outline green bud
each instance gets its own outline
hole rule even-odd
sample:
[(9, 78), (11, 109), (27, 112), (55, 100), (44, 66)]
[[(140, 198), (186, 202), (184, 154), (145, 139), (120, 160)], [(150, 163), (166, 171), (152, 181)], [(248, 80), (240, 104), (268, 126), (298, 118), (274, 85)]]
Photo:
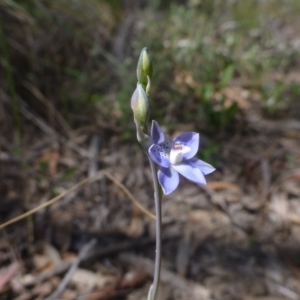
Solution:
[(145, 89), (148, 83), (148, 77), (151, 79), (153, 71), (153, 68), (151, 58), (148, 51), (146, 47), (141, 51), (137, 67), (137, 78), (139, 83), (140, 83)]
[(131, 98), (131, 108), (132, 108), (135, 120), (144, 127), (146, 127), (149, 115), (149, 105), (148, 98), (141, 84), (137, 84), (137, 87), (133, 94)]

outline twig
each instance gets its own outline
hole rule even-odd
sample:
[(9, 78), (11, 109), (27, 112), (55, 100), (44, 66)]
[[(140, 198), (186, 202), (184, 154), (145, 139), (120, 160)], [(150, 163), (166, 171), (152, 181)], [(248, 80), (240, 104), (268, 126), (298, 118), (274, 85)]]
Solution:
[(115, 183), (118, 187), (124, 191), (124, 192), (133, 203), (135, 205), (142, 211), (147, 215), (152, 218), (155, 218), (155, 216), (140, 204), (123, 184), (116, 180), (113, 176), (108, 173), (104, 171), (98, 171), (93, 177), (87, 178), (86, 178), (69, 189), (59, 195), (40, 205), (31, 210), (12, 219), (0, 225), (0, 230), (4, 228), (9, 225), (10, 225), (31, 215), (40, 210), (53, 204), (64, 197), (68, 194), (72, 192), (86, 184), (86, 183), (91, 182), (102, 179), (104, 175), (105, 176)]
[(50, 118), (51, 119), (54, 117), (56, 119), (67, 136), (70, 137), (71, 128), (67, 122), (60, 113), (50, 101), (44, 96), (40, 90), (31, 83), (28, 81), (24, 81), (23, 83), (24, 87), (28, 89), (46, 108), (51, 115)]
[[(93, 259), (102, 257), (115, 254), (124, 251), (129, 250), (136, 247), (143, 247), (148, 246), (148, 245), (153, 243), (153, 241), (149, 239), (140, 239), (136, 240), (123, 242), (116, 244), (111, 245), (101, 249), (96, 248), (94, 251), (90, 251), (87, 256), (82, 260), (85, 261), (90, 261)], [(52, 269), (41, 274), (37, 276), (34, 280), (32, 284), (36, 284), (37, 283), (42, 282), (52, 277), (52, 276), (61, 274), (65, 272), (69, 269), (73, 262), (74, 261), (69, 261), (61, 264), (54, 269)]]
[(109, 173), (105, 172), (105, 176), (115, 183), (127, 196), (134, 204), (135, 205), (142, 211), (151, 218), (154, 219), (156, 219), (156, 216), (154, 215), (145, 208), (139, 203), (125, 186), (115, 178), (111, 175)]
[(276, 291), (280, 294), (292, 300), (298, 300), (300, 299), (300, 295), (294, 291), (278, 283), (271, 279), (267, 278), (266, 277), (266, 282), (268, 287), (275, 290)]
[(98, 135), (94, 135), (92, 138), (89, 151), (90, 157), (89, 161), (88, 176), (91, 177), (98, 171), (97, 156), (97, 155), (99, 152), (99, 147), (100, 139)]
[(64, 277), (57, 289), (49, 296), (44, 300), (56, 300), (63, 292), (65, 290), (73, 275), (76, 270), (81, 262), (85, 259), (92, 248), (95, 244), (97, 240), (93, 239), (81, 249), (77, 259), (73, 262), (69, 270)]
[(19, 98), (20, 106), (20, 111), (24, 116), (25, 117), (33, 122), (38, 127), (47, 134), (56, 138), (62, 143), (66, 144), (68, 147), (75, 151), (83, 157), (86, 158), (90, 158), (89, 153), (85, 149), (80, 147), (70, 140), (59, 134), (53, 129), (44, 121), (33, 114), (27, 109), (24, 101), (20, 99)]
[[(23, 214), (20, 215), (0, 225), (0, 229), (4, 229), (3, 228), (16, 222), (31, 215), (40, 210), (53, 204), (64, 197), (65, 196), (78, 188), (82, 186), (91, 180), (91, 178), (86, 178), (66, 191), (48, 201)], [(102, 175), (102, 176), (105, 174), (98, 172), (93, 179), (95, 180), (97, 176)]]
[[(65, 144), (71, 149), (75, 151), (80, 155), (85, 158), (90, 158), (88, 151), (80, 147), (73, 142), (67, 139), (63, 136), (59, 134), (53, 129), (43, 120), (34, 115), (29, 109), (27, 109), (25, 101), (24, 101), (19, 97), (18, 96), (19, 109), (20, 113), (26, 118), (36, 125), (37, 127), (48, 135), (53, 137), (60, 141), (60, 142)], [(8, 96), (2, 91), (1, 92), (1, 97), (5, 102), (10, 104), (10, 101)]]

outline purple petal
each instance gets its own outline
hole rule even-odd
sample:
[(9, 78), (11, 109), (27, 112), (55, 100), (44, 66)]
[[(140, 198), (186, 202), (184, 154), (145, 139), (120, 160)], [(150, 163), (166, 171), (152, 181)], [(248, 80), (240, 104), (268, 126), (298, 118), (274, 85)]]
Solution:
[(169, 194), (173, 192), (177, 187), (179, 183), (179, 174), (172, 168), (161, 168), (158, 172), (158, 179), (161, 186), (163, 190), (164, 194)]
[(187, 162), (171, 166), (182, 175), (189, 180), (198, 184), (206, 184), (206, 181), (204, 176), (200, 169), (189, 164), (189, 161), (187, 161)]
[(206, 175), (211, 173), (216, 170), (215, 169), (215, 168), (209, 164), (203, 161), (196, 158), (192, 158), (189, 160), (189, 164), (194, 167), (199, 168), (204, 175)]
[(162, 167), (167, 168), (171, 165), (170, 164), (169, 158), (167, 154), (161, 146), (153, 144), (149, 149), (148, 152), (150, 157), (153, 162)]
[(159, 144), (163, 143), (168, 142), (168, 140), (166, 136), (157, 122), (153, 120), (152, 123), (151, 132), (151, 136), (154, 144)]
[(175, 138), (172, 144), (173, 144), (173, 147), (176, 147), (176, 145), (181, 145), (182, 147), (183, 158), (185, 159), (189, 159), (193, 157), (197, 152), (199, 147), (199, 140), (200, 138), (198, 133), (192, 132), (186, 132), (188, 133), (184, 133)]

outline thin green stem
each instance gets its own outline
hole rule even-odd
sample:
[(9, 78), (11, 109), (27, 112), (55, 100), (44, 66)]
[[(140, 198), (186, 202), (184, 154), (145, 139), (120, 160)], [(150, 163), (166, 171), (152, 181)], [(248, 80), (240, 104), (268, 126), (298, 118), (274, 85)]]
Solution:
[(151, 171), (153, 179), (154, 191), (155, 208), (156, 216), (156, 248), (155, 261), (154, 278), (153, 283), (151, 287), (149, 292), (151, 293), (151, 300), (155, 300), (156, 298), (157, 293), (159, 285), (160, 278), (161, 264), (161, 254), (162, 242), (161, 244), (162, 238), (161, 239), (162, 229), (162, 223), (161, 218), (162, 220), (161, 209), (161, 197), (155, 165), (148, 155), (148, 158), (150, 163)]

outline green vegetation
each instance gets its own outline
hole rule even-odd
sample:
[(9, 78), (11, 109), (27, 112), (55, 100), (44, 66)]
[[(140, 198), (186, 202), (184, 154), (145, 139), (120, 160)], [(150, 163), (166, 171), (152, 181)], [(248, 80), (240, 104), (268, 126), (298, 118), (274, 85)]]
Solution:
[[(160, 121), (192, 123), (196, 130), (218, 132), (234, 128), (234, 121), (243, 107), (237, 99), (228, 95), (232, 88), (238, 87), (248, 94), (243, 101), (253, 102), (269, 116), (285, 116), (291, 104), (298, 101), (300, 95), (299, 82), (285, 80), (285, 74), (292, 72), (299, 62), (299, 48), (293, 38), (300, 9), (300, 2), (296, 0), (284, 1), (275, 0), (237, 1), (225, 1), (191, 0), (182, 5), (167, 0), (162, 6), (157, 0), (142, 9), (137, 6), (129, 13), (118, 1), (91, 0), (87, 1), (59, 0), (47, 1), (29, 0), (25, 1), (3, 0), (0, 5), (0, 15), (3, 32), (1, 39), (6, 42), (10, 58), (9, 77), (2, 72), (1, 82), (9, 82), (10, 93), (16, 94), (29, 104), (32, 110), (51, 124), (51, 118), (37, 96), (37, 90), (58, 110), (73, 128), (79, 127), (78, 115), (87, 117), (92, 122), (121, 128), (122, 139), (134, 139), (134, 132), (128, 123), (132, 116), (129, 104), (132, 90), (136, 83), (132, 76), (139, 53), (144, 46), (148, 47), (155, 62), (151, 95), (152, 118)], [(7, 68), (7, 63), (1, 59), (0, 68)], [(14, 103), (14, 116), (17, 122), (16, 107)], [(4, 90), (8, 84), (1, 84)]]

